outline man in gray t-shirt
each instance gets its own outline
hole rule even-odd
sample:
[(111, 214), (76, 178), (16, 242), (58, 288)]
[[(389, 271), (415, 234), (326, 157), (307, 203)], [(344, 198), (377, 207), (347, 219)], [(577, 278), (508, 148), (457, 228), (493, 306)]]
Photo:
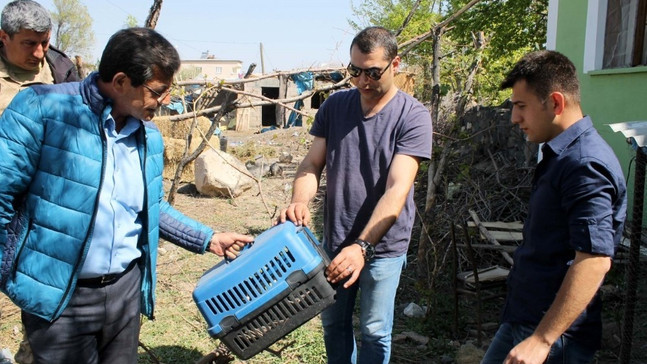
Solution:
[[(315, 195), (323, 168), (328, 172), (324, 212), (324, 245), (333, 259), (325, 272), (330, 283), (340, 283), (335, 304), (322, 313), (324, 336), (329, 363), (389, 363), (395, 296), (401, 271), (405, 263), (415, 212), (413, 197), (413, 184), (420, 161), (430, 158), (432, 129), (430, 113), (423, 105), (397, 88), (393, 80), (400, 63), (395, 37), (385, 28), (369, 27), (360, 32), (351, 43), (351, 60), (348, 69), (356, 88), (335, 93), (326, 100), (317, 114), (311, 132), (315, 137), (313, 144), (297, 171), (291, 204), (282, 211), (278, 221), (283, 222), (287, 219), (306, 226), (310, 221), (309, 203)], [(362, 349), (358, 356), (353, 332), (352, 315), (358, 293), (360, 304), (360, 321)]]

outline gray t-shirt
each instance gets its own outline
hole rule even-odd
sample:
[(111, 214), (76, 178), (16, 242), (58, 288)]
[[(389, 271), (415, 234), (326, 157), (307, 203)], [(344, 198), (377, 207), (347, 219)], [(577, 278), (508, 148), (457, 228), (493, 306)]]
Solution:
[[(369, 118), (364, 117), (361, 109), (359, 92), (354, 88), (332, 94), (322, 105), (316, 115), (314, 125), (310, 131), (312, 135), (326, 139), (326, 194), (324, 208), (324, 240), (330, 250), (336, 253), (343, 247), (355, 241), (367, 223), (378, 201), (384, 193), (390, 165), (396, 153), (427, 159), (431, 158), (432, 142), (432, 126), (430, 112), (418, 101), (400, 90), (380, 112)], [(403, 209), (394, 224), (376, 246), (376, 257), (396, 257), (406, 253), (415, 216), (412, 186)]]

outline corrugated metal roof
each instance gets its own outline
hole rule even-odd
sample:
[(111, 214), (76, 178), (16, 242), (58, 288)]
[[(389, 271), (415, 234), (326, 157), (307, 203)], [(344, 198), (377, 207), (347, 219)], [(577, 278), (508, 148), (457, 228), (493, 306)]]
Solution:
[[(609, 127), (615, 132), (620, 132), (627, 138), (629, 143), (633, 146), (634, 149), (647, 147), (647, 121), (632, 121), (630, 122), (623, 122), (619, 123), (609, 124)], [(647, 151), (643, 149), (643, 153)]]

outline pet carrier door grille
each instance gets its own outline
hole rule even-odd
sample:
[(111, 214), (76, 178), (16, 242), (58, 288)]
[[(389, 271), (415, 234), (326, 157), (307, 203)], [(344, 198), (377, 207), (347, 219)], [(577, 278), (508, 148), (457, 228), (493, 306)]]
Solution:
[(256, 341), (263, 338), (267, 333), (271, 332), (276, 328), (287, 323), (289, 319), (298, 320), (299, 314), (304, 311), (321, 302), (327, 298), (315, 287), (303, 287), (300, 289), (296, 290), (249, 322), (240, 329), (232, 339), (239, 350), (244, 351), (253, 346)]
[(265, 264), (255, 274), (239, 284), (207, 300), (206, 303), (213, 314), (218, 314), (234, 310), (251, 302), (256, 298), (261, 296), (268, 290), (288, 272), (295, 260), (288, 247), (284, 247), (280, 252)]

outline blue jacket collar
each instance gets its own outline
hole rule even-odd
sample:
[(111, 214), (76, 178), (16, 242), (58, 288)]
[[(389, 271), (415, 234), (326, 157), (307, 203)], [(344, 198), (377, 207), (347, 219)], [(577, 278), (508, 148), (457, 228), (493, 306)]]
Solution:
[(100, 116), (102, 116), (106, 107), (112, 104), (112, 100), (102, 95), (99, 90), (97, 83), (99, 76), (98, 72), (93, 72), (81, 81), (81, 95), (85, 104), (87, 104), (92, 111), (94, 113)]

